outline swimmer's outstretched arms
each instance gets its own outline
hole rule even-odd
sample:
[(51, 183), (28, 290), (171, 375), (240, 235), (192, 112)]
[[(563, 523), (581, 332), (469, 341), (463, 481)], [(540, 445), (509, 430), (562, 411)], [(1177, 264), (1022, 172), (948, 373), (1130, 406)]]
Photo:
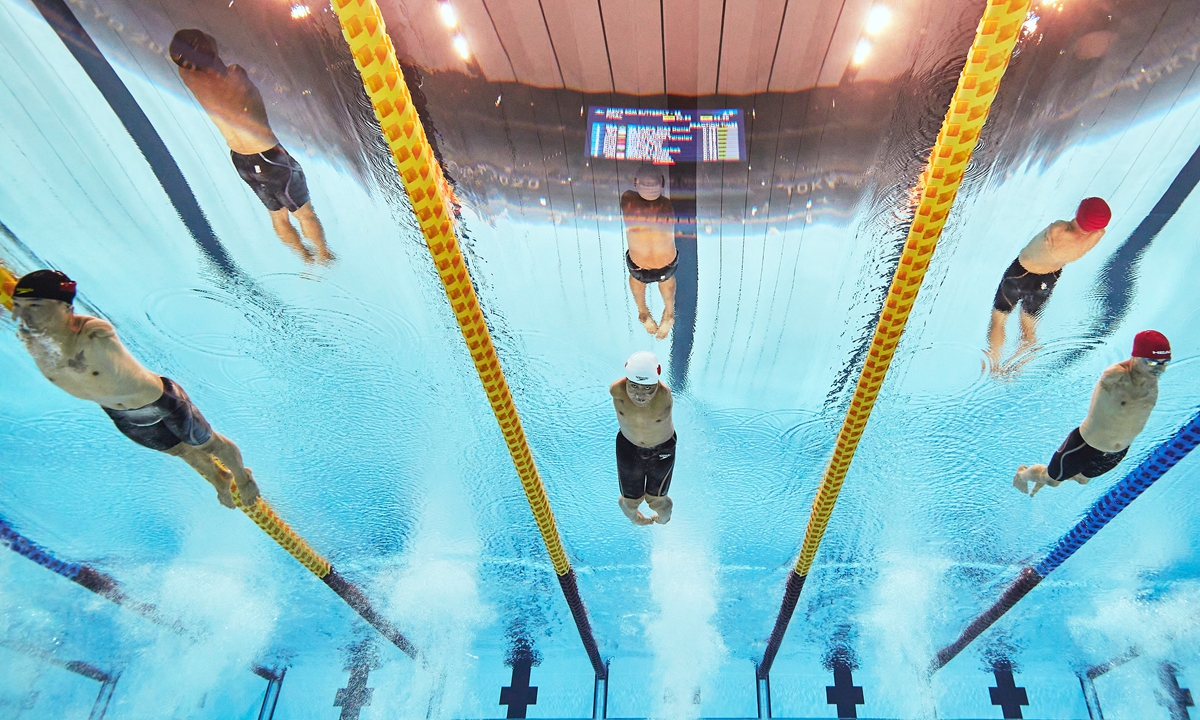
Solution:
[[(673, 504), (668, 496), (675, 460), (676, 437), (671, 418), (673, 400), (669, 389), (660, 381), (661, 367), (653, 352), (641, 351), (632, 355), (626, 364), (626, 376), (614, 382), (609, 388), (620, 426), (616, 439), (616, 457), (621, 494), (619, 506), (624, 514), (637, 525), (664, 524), (670, 520)], [(655, 514), (650, 517), (644, 516), (639, 509), (643, 499)]]
[(169, 378), (157, 376), (138, 363), (121, 343), (112, 325), (104, 320), (74, 313), (75, 283), (60, 271), (40, 270), (21, 277), (14, 290), (12, 315), (18, 324), (18, 334), (45, 378), (75, 397), (99, 404), (123, 434), (145, 447), (181, 458), (213, 485), (222, 505), (232, 508), (231, 480), (235, 480), (243, 505), (251, 506), (260, 494), (249, 468), (244, 467), (238, 446), (213, 430), (183, 389)]
[(1127, 453), (1132, 442), (1145, 426), (1158, 398), (1158, 378), (1164, 372), (1171, 357), (1169, 342), (1160, 332), (1149, 330), (1136, 334), (1131, 358), (1111, 366), (1105, 370), (1094, 390), (1087, 417), (1079, 427), (1073, 430), (1055, 453), (1048, 465), (1019, 466), (1013, 481), (1014, 488), (1033, 496), (1044, 486), (1057, 487), (1063, 482), (1071, 480), (1084, 484), (1116, 467)]

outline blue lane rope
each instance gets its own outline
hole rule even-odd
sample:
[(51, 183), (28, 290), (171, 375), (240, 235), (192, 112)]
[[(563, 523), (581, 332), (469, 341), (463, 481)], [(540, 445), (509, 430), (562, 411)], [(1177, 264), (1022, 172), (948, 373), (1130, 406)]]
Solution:
[(69, 563), (59, 560), (38, 545), (19, 533), (4, 519), (0, 517), (0, 542), (19, 554), (43, 567), (71, 580), (76, 580), (81, 570), (81, 564)]
[(1093, 505), (1087, 514), (1079, 523), (1060, 539), (1058, 543), (1034, 569), (1042, 579), (1059, 566), (1127, 506), (1200, 443), (1200, 411), (1168, 440), (1157, 447), (1140, 465), (1114, 486)]

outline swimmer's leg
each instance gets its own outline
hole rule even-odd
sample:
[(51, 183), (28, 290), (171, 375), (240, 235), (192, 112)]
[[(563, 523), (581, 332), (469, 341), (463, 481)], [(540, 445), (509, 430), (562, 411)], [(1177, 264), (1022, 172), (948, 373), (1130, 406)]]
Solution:
[(269, 211), (273, 227), (278, 237), (287, 245), (300, 255), (305, 262), (312, 262), (313, 258), (312, 254), (304, 245), (299, 234), (291, 223), (289, 212), (285, 207), (280, 209)]
[(633, 499), (622, 496), (619, 500), (619, 505), (623, 513), (636, 525), (650, 525), (657, 519), (657, 515), (648, 518), (640, 512), (639, 507), (642, 501), (642, 498)]
[(294, 214), (300, 225), (304, 237), (311, 241), (317, 248), (316, 257), (317, 263), (328, 264), (337, 259), (329, 250), (327, 246), (323, 227), (315, 212), (310, 201), (299, 207)]
[(1005, 324), (1008, 318), (1008, 313), (993, 309), (988, 330), (988, 347), (987, 354), (992, 374), (1000, 371), (1000, 356), (1005, 340)]
[(1031, 348), (1037, 343), (1036, 331), (1037, 317), (1026, 312), (1022, 309), (1020, 316), (1020, 328), (1021, 334), (1018, 348), (1018, 352)]
[(673, 508), (673, 502), (667, 495), (661, 496), (646, 495), (645, 498), (650, 509), (658, 513), (653, 517), (654, 521), (660, 524), (666, 524), (670, 520)]
[(216, 457), (225, 468), (232, 472), (233, 478), (236, 482), (243, 505), (251, 506), (256, 502), (259, 495), (259, 490), (249, 469), (244, 466), (242, 456), (238, 447), (226, 437), (214, 431), (211, 438), (206, 442), (196, 448), (199, 452)]
[(231, 493), (230, 486), (233, 476), (229, 470), (216, 462), (210, 453), (200, 451), (195, 447), (182, 442), (163, 452), (182, 459), (215, 487), (219, 502), (224, 506), (230, 508), (236, 507)]
[(649, 334), (655, 334), (658, 330), (658, 326), (651, 314), (646, 302), (646, 285), (630, 275), (629, 282), (632, 294), (638, 309), (638, 319)]
[(658, 324), (658, 329), (656, 335), (656, 339), (665, 339), (669, 333), (674, 323), (674, 317), (676, 282), (675, 276), (657, 284), (664, 301), (665, 307), (661, 319)]
[[(1044, 486), (1056, 487), (1061, 483), (1052, 479), (1048, 474), (1046, 465), (1037, 464), (1030, 466), (1019, 466), (1013, 482), (1014, 486), (1023, 493), (1027, 492), (1032, 497)], [(1033, 488), (1028, 490), (1027, 485), (1031, 480), (1034, 484)]]

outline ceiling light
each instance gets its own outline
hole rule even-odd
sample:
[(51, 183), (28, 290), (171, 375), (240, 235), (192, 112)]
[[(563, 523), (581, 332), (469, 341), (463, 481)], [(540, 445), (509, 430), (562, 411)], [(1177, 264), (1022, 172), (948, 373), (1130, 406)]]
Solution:
[(882, 5), (876, 5), (870, 10), (865, 28), (867, 33), (871, 35), (875, 35), (882, 31), (889, 23), (892, 15), (890, 9)]
[(851, 61), (852, 65), (856, 67), (861, 65), (867, 59), (871, 52), (872, 46), (869, 41), (863, 38), (858, 43), (854, 51)]
[(461, 34), (456, 34), (453, 39), (453, 46), (463, 60), (468, 60), (470, 57), (470, 53), (466, 38)]
[(441, 18), (446, 26), (452, 28), (457, 25), (457, 19), (455, 11), (452, 5), (448, 2), (439, 2), (439, 10)]
[(306, 5), (295, 4), (291, 8), (291, 18), (298, 20), (308, 17), (311, 13), (310, 8)]

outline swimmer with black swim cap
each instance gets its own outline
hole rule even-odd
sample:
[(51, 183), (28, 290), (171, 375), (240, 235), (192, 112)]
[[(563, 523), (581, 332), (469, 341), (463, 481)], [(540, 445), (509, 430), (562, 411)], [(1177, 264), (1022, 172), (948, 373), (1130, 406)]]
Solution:
[(249, 468), (244, 467), (238, 446), (213, 430), (182, 388), (168, 378), (157, 376), (138, 363), (121, 343), (112, 325), (102, 319), (73, 313), (77, 284), (60, 271), (40, 270), (21, 277), (14, 288), (12, 314), (18, 325), (18, 334), (44, 377), (71, 395), (99, 404), (122, 433), (145, 447), (182, 458), (215, 487), (220, 503), (232, 508), (231, 480), (235, 480), (244, 505), (253, 505), (260, 494)]
[[(612, 383), (610, 391), (620, 427), (616, 439), (616, 457), (621, 494), (619, 505), (623, 513), (636, 525), (666, 524), (670, 519), (674, 503), (668, 496), (673, 473), (677, 438), (672, 421), (673, 398), (670, 391), (661, 381), (661, 366), (653, 352), (640, 351), (631, 356), (625, 366), (626, 376)], [(656, 514), (648, 518), (639, 511), (643, 499)]]
[(294, 214), (300, 225), (301, 232), (316, 248), (315, 260), (325, 265), (336, 259), (327, 247), (323, 228), (312, 207), (305, 175), (300, 165), (282, 146), (270, 126), (261, 94), (244, 69), (237, 65), (225, 65), (219, 56), (217, 41), (212, 36), (197, 29), (186, 29), (176, 32), (170, 44), (169, 55), (179, 68), (180, 77), (220, 131), (230, 149), (232, 162), (240, 177), (252, 189), (269, 212), (274, 230), (282, 241), (294, 250), (308, 263), (314, 260), (313, 252), (308, 249), (291, 223), (289, 214)]

